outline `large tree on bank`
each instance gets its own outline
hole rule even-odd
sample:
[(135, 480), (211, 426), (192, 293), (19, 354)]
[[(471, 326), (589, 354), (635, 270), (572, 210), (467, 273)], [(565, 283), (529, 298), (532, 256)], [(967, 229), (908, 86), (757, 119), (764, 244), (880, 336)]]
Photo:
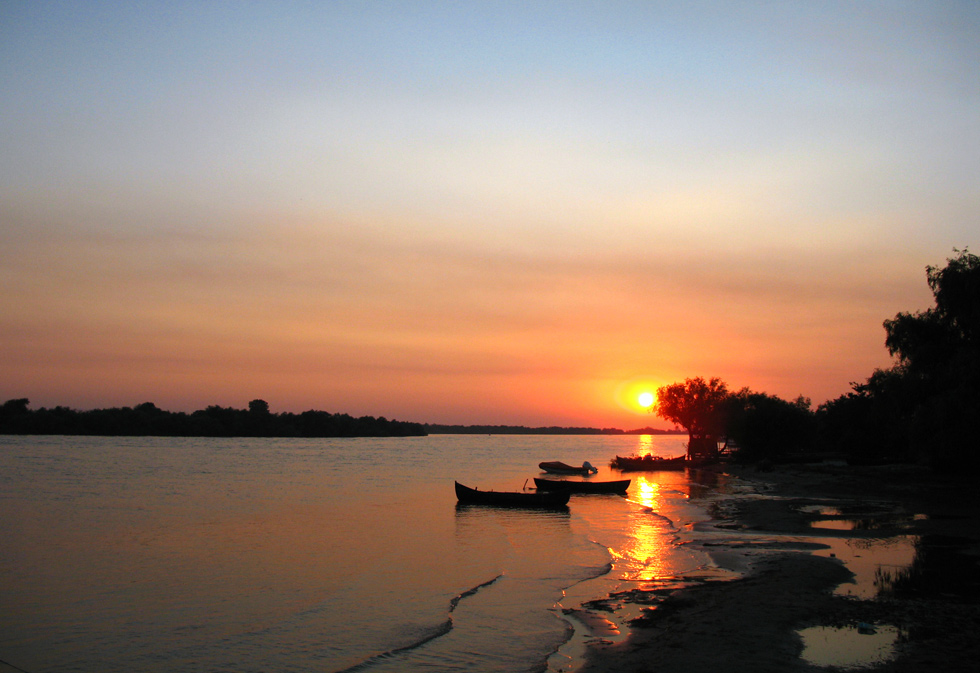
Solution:
[(980, 348), (980, 258), (963, 249), (955, 258), (947, 259), (947, 266), (942, 268), (927, 266), (927, 279), (935, 299), (935, 308), (912, 314), (904, 312), (897, 314), (895, 318), (884, 322), (886, 333), (886, 348), (915, 375), (930, 378), (950, 373), (950, 369), (960, 370), (963, 366), (976, 373)]
[(925, 450), (934, 464), (950, 469), (955, 465), (980, 465), (980, 440), (977, 433), (980, 414), (980, 258), (964, 249), (948, 260), (945, 267), (927, 267), (927, 279), (935, 300), (935, 307), (915, 314), (901, 313), (883, 323), (887, 333), (886, 346), (890, 353), (898, 358), (896, 369), (905, 380), (905, 388), (913, 393), (910, 408), (906, 409), (910, 425), (910, 437), (919, 451)]
[(886, 333), (885, 345), (898, 362), (891, 368), (875, 371), (866, 383), (853, 384), (854, 392), (822, 405), (820, 412), (825, 437), (835, 449), (845, 450), (852, 460), (874, 462), (886, 460), (916, 460), (946, 470), (980, 469), (980, 435), (977, 420), (980, 416), (980, 258), (964, 249), (948, 260), (945, 267), (926, 266), (928, 284), (935, 298), (935, 307), (915, 313), (902, 312), (884, 322)]
[(705, 379), (700, 377), (686, 379), (683, 383), (674, 383), (657, 389), (657, 400), (652, 409), (657, 415), (684, 428), (689, 433), (688, 454), (689, 458), (713, 457), (717, 452), (717, 438), (725, 432), (725, 423), (724, 412), (729, 394), (726, 384), (718, 378)]

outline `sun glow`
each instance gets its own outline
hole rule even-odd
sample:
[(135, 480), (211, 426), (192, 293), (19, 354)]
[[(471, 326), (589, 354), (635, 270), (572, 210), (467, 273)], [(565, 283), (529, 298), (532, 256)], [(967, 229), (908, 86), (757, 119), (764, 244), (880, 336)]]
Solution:
[(657, 401), (655, 390), (663, 384), (659, 378), (647, 375), (648, 376), (640, 376), (620, 382), (616, 387), (614, 394), (614, 399), (619, 407), (632, 413), (642, 415), (649, 415)]

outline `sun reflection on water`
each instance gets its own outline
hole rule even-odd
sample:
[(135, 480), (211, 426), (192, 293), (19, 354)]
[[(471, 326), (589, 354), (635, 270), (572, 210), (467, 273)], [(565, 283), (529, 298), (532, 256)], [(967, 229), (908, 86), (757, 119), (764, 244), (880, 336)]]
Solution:
[(633, 494), (633, 499), (640, 504), (655, 510), (659, 509), (663, 504), (663, 496), (661, 492), (661, 483), (652, 481), (646, 475), (638, 475), (633, 481), (635, 488)]
[(624, 558), (630, 560), (623, 574), (630, 579), (655, 580), (674, 573), (674, 569), (666, 562), (671, 556), (673, 541), (672, 532), (676, 530), (673, 521), (662, 513), (670, 508), (663, 484), (651, 479), (646, 475), (637, 475), (634, 479), (630, 495), (630, 501), (641, 506), (643, 510), (630, 517), (627, 532), (628, 538), (621, 551)]

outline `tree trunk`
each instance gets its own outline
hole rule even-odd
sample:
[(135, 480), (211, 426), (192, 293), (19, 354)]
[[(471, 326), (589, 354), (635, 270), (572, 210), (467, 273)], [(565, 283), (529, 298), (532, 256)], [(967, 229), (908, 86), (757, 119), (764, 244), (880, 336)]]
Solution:
[(717, 438), (710, 436), (705, 436), (689, 435), (688, 452), (688, 458), (691, 460), (700, 460), (713, 459), (717, 458), (718, 453), (717, 444)]

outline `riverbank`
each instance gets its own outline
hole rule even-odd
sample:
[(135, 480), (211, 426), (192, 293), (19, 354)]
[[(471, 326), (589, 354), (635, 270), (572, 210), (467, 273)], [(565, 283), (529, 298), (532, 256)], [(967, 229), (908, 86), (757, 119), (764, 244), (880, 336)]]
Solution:
[(967, 481), (933, 475), (908, 467), (851, 467), (839, 465), (785, 466), (765, 472), (733, 465), (722, 470), (744, 485), (713, 506), (714, 521), (686, 534), (683, 542), (702, 547), (718, 566), (743, 572), (742, 580), (698, 583), (665, 596), (635, 596), (629, 601), (653, 603), (632, 625), (628, 640), (615, 644), (597, 637), (590, 644), (580, 673), (714, 671), (722, 673), (829, 670), (804, 643), (799, 631), (807, 627), (837, 627), (824, 645), (831, 650), (850, 647), (842, 636), (895, 629), (899, 638), (873, 670), (889, 673), (941, 669), (945, 672), (975, 670), (980, 648), (975, 634), (980, 626), (980, 509), (972, 500), (973, 487)]

